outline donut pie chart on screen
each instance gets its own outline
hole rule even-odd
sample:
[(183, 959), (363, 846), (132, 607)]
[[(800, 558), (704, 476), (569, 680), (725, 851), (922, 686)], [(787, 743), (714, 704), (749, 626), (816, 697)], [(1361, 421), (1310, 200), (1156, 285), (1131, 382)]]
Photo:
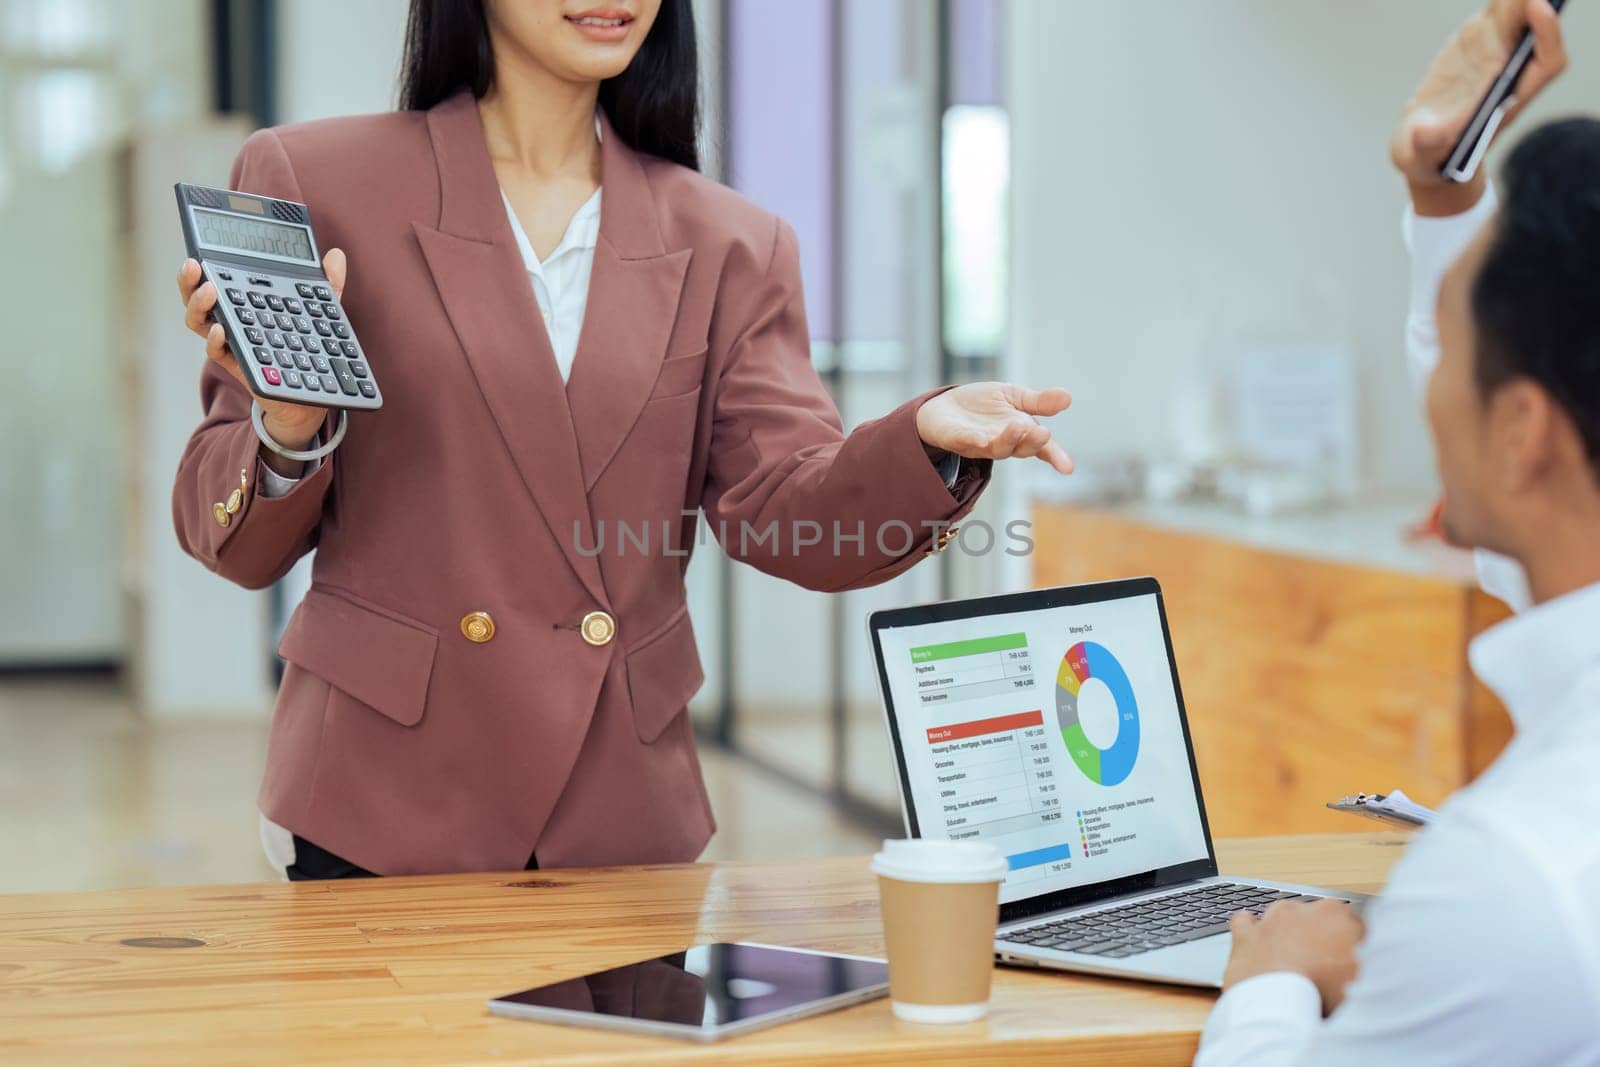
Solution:
[[(1086, 641), (1073, 645), (1064, 656), (1057, 674), (1056, 703), (1058, 722), (1068, 751), (1075, 764), (1090, 780), (1104, 786), (1114, 786), (1125, 780), (1133, 769), (1138, 752), (1140, 736), (1138, 709), (1132, 686), (1121, 664), (1109, 650), (1096, 642)], [(1115, 701), (1117, 728), (1115, 739), (1107, 748), (1098, 748), (1085, 732), (1079, 719), (1079, 698), (1083, 685), (1092, 679), (1104, 685)]]

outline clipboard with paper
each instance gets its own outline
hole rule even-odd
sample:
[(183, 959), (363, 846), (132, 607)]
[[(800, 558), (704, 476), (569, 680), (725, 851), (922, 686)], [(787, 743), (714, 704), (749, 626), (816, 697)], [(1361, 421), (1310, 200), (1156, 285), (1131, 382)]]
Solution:
[(1437, 819), (1437, 811), (1412, 800), (1401, 790), (1397, 789), (1386, 794), (1360, 792), (1326, 804), (1327, 809), (1364, 816), (1402, 829), (1414, 830), (1428, 825)]

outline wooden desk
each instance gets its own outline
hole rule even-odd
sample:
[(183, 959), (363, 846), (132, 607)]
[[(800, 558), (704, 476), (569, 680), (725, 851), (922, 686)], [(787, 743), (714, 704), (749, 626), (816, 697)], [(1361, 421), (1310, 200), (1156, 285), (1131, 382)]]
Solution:
[[(1005, 969), (996, 972), (992, 1015), (982, 1023), (945, 1028), (895, 1021), (885, 999), (710, 1047), (493, 1018), (484, 1009), (487, 998), (538, 983), (676, 950), (700, 940), (746, 939), (872, 954), (882, 953), (876, 889), (863, 858), (838, 860), (414, 878), (374, 881), (169, 888), (70, 894), (0, 896), (0, 1063), (18, 1064), (504, 1064), (809, 1063), (964, 1065), (1004, 1058), (1006, 1064), (1188, 1064), (1213, 998), (1209, 992)], [(1222, 870), (1364, 891), (1378, 888), (1400, 850), (1400, 835), (1366, 834), (1236, 840), (1218, 844)], [(129, 947), (134, 938), (195, 939), (196, 947)]]

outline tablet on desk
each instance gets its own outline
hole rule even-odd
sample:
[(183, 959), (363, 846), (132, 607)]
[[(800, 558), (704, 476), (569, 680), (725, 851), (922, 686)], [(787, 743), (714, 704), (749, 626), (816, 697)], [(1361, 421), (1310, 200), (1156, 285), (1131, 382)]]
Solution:
[(883, 960), (756, 944), (719, 942), (696, 946), (681, 952), (538, 987), (489, 1001), (490, 1013), (506, 1017), (674, 1037), (707, 1043), (882, 996), (887, 991), (887, 968)]

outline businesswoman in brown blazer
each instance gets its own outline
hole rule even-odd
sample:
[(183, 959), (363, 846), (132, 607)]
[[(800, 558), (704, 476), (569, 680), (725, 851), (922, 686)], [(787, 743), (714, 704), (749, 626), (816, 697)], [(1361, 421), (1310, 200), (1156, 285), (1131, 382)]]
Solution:
[[(178, 277), (190, 326), (208, 340), (200, 422), (181, 461), (172, 506), (182, 546), (210, 569), (246, 587), (266, 587), (315, 547), (313, 582), (279, 646), (285, 662), (260, 800), (267, 851), (295, 878), (693, 860), (714, 830), (685, 706), (702, 681), (682, 580), (700, 510), (736, 558), (816, 590), (837, 591), (884, 582), (944, 543), (941, 528), (969, 511), (996, 457), (1039, 456), (1066, 472), (1071, 461), (1035, 418), (1065, 409), (1066, 392), (977, 384), (920, 396), (848, 435), (810, 362), (795, 236), (784, 223), (696, 172), (696, 55), (689, 0), (413, 0), (400, 111), (261, 130), (247, 140), (231, 174), (234, 188), (310, 204), (329, 274), (356, 326), (386, 399), (381, 412), (351, 415), (347, 436), (330, 451), (328, 410), (262, 399), (259, 432), (248, 393), (210, 311), (218, 295), (189, 260)], [(619, 523), (654, 539), (618, 544)]]

